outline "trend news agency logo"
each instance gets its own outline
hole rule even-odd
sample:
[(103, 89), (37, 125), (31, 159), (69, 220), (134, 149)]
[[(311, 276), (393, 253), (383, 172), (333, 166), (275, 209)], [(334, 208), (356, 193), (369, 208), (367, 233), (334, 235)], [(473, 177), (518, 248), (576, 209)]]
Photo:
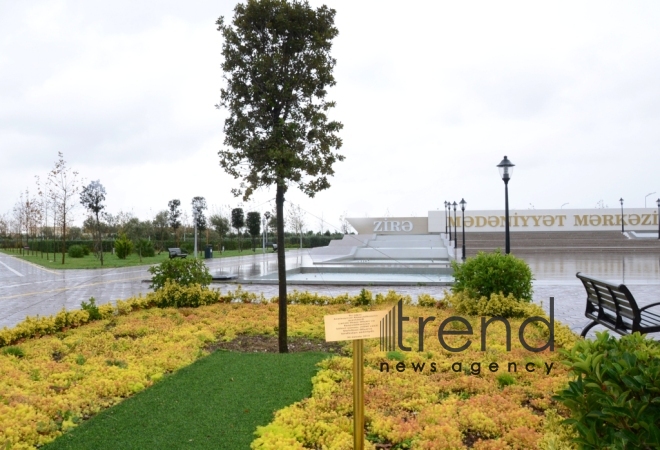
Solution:
[[(536, 353), (549, 349), (554, 352), (554, 297), (550, 297), (549, 308), (549, 320), (543, 317), (537, 316), (530, 317), (523, 321), (518, 330), (518, 338), (521, 344), (526, 350)], [(411, 317), (403, 316), (403, 302), (401, 299), (383, 318), (380, 322), (380, 351), (393, 351), (398, 350), (409, 352), (413, 349), (404, 343), (403, 323), (409, 321)], [(472, 344), (472, 340), (468, 339), (464, 344), (458, 347), (452, 347), (446, 341), (445, 336), (474, 336), (474, 331), (469, 321), (463, 317), (457, 316), (451, 316), (440, 323), (437, 332), (437, 337), (440, 344), (445, 350), (454, 353), (459, 353), (468, 349)], [(533, 322), (541, 322), (549, 328), (549, 334), (548, 341), (542, 347), (533, 347), (525, 340), (525, 328)], [(481, 316), (481, 324), (480, 339), (482, 352), (487, 351), (486, 334), (488, 326), (495, 322), (500, 322), (504, 324), (506, 329), (506, 351), (511, 352), (511, 325), (506, 317), (494, 316), (489, 319)], [(429, 323), (435, 321), (436, 316), (418, 317), (418, 352), (424, 351), (424, 330)], [(481, 362), (472, 362), (470, 370), (473, 375), (479, 375), (481, 368)], [(460, 322), (465, 326), (465, 330), (447, 329), (452, 322)], [(415, 372), (423, 372), (426, 363), (413, 363), (412, 367)], [(451, 367), (454, 372), (462, 372), (462, 362), (454, 362)], [(535, 372), (536, 364), (529, 361), (525, 366), (526, 372)], [(517, 372), (517, 363), (508, 361), (508, 372)], [(488, 365), (490, 372), (495, 372), (499, 371), (499, 366), (495, 361)], [(406, 370), (405, 362), (398, 362), (395, 367), (398, 372), (402, 372)], [(379, 370), (389, 372), (389, 362), (381, 362)], [(554, 363), (545, 363), (546, 376), (550, 373)], [(431, 372), (437, 372), (437, 366), (436, 362), (430, 362)]]

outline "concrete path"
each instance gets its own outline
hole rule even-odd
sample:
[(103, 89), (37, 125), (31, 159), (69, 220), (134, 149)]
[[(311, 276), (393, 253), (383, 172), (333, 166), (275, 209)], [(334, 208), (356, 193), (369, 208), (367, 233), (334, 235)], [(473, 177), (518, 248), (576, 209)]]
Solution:
[[(116, 269), (74, 270), (55, 270), (42, 268), (9, 255), (0, 254), (0, 326), (12, 327), (28, 316), (56, 314), (60, 309), (79, 309), (81, 301), (87, 301), (92, 296), (101, 304), (149, 292), (149, 283), (143, 283), (151, 277), (146, 267), (135, 267)], [(527, 259), (535, 275), (534, 290), (534, 302), (542, 303), (547, 312), (549, 296), (555, 297), (555, 318), (579, 332), (589, 321), (584, 317), (585, 295), (582, 285), (574, 276), (579, 271), (614, 282), (624, 282), (629, 285), (640, 306), (660, 301), (660, 259), (650, 255), (627, 256), (577, 255), (547, 256), (537, 255)], [(212, 274), (233, 274), (241, 277), (261, 275), (277, 271), (276, 254), (246, 253), (245, 256), (214, 259), (206, 262)], [(415, 298), (424, 292), (441, 298), (446, 288), (442, 286), (402, 286), (398, 287), (366, 287), (374, 293), (383, 292), (393, 289), (402, 294), (407, 294)], [(352, 286), (299, 286), (290, 285), (289, 289), (305, 290), (331, 295), (344, 293), (357, 294), (361, 288)], [(287, 269), (311, 264), (310, 254), (305, 250), (293, 250), (287, 251)], [(278, 294), (278, 285), (250, 285), (243, 288), (272, 298)], [(223, 291), (236, 290), (236, 284), (213, 284)], [(590, 334), (597, 330), (603, 327), (595, 327)]]

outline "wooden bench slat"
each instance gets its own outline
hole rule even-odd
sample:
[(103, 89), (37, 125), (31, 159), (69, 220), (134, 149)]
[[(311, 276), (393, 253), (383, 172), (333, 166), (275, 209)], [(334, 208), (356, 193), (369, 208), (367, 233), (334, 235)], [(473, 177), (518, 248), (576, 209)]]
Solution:
[[(632, 319), (634, 319), (636, 316), (633, 310), (629, 307), (623, 307), (619, 306), (619, 313), (623, 316)], [(609, 310), (617, 311), (616, 306), (614, 302), (608, 301), (602, 301), (603, 306)], [(598, 309), (598, 305), (599, 303), (595, 301), (590, 301), (596, 310)]]

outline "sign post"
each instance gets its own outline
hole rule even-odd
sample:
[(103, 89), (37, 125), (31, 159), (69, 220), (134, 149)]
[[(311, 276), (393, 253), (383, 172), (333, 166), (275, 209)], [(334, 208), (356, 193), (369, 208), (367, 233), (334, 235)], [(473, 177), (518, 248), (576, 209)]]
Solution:
[(326, 342), (353, 340), (353, 405), (354, 427), (354, 450), (364, 450), (364, 366), (363, 339), (382, 337), (380, 325), (388, 311), (369, 311), (371, 312), (351, 313), (324, 316)]
[(353, 399), (354, 421), (354, 450), (364, 450), (364, 437), (363, 433), (364, 427), (364, 391), (363, 368), (364, 364), (363, 353), (363, 339), (358, 339), (353, 341)]

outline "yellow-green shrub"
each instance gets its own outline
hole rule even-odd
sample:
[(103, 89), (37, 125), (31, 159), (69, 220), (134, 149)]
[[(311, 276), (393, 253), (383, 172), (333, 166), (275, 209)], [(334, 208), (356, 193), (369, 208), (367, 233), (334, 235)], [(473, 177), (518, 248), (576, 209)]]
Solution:
[(545, 314), (542, 308), (535, 304), (521, 302), (511, 294), (507, 295), (492, 293), (489, 298), (483, 296), (477, 300), (471, 297), (465, 292), (458, 292), (453, 294), (445, 294), (445, 300), (449, 302), (459, 314), (464, 314), (474, 316), (498, 316), (510, 318), (515, 318), (535, 316), (544, 316)]

